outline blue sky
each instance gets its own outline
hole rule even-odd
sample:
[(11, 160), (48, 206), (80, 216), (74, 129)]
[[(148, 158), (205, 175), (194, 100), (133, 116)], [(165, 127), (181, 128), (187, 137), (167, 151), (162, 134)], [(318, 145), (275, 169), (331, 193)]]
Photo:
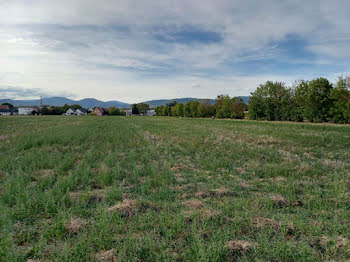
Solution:
[(281, 81), (291, 84), (295, 80), (324, 76), (335, 82), (338, 75), (350, 75), (350, 20), (349, 16), (350, 2), (345, 0), (326, 1), (276, 0), (237, 0), (223, 1), (196, 0), (160, 1), (130, 0), (126, 1), (92, 0), (37, 0), (33, 1), (17, 0), (1, 0), (0, 8), (0, 97), (15, 98), (37, 98), (41, 93), (44, 97), (53, 96), (66, 96), (72, 98), (92, 97), (103, 100), (117, 100), (127, 102), (137, 102), (152, 99), (183, 97), (215, 98), (218, 94), (248, 95), (260, 84), (268, 80)]

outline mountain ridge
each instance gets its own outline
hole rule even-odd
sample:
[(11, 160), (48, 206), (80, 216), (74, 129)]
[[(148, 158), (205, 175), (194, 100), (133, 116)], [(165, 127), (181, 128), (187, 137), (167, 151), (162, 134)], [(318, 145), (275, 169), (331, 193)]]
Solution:
[[(107, 108), (113, 106), (119, 108), (127, 108), (131, 106), (131, 104), (119, 101), (113, 100), (115, 101), (101, 101), (94, 98), (86, 98), (79, 100), (74, 100), (64, 97), (51, 97), (47, 98), (43, 98), (42, 101), (43, 105), (58, 106), (62, 106), (66, 104), (72, 105), (73, 104), (78, 104), (83, 107), (87, 108), (99, 106)], [(162, 99), (150, 100), (143, 102), (148, 104), (152, 107), (160, 106), (165, 105), (170, 102), (176, 101), (178, 103), (186, 103), (190, 101), (198, 101), (209, 100), (211, 104), (215, 104), (215, 99), (211, 99), (195, 98), (188, 97), (186, 98)], [(26, 100), (2, 99), (0, 99), (0, 104), (5, 103), (10, 103), (16, 106), (40, 106), (40, 99)], [(249, 100), (249, 96), (239, 96), (247, 104)]]

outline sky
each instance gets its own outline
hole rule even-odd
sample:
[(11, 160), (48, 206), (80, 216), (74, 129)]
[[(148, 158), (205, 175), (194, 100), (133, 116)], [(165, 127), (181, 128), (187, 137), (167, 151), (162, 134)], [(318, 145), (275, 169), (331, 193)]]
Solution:
[(63, 96), (74, 99), (91, 97), (105, 101), (116, 100), (130, 103), (156, 99), (185, 97), (214, 98), (218, 95), (243, 96), (248, 95), (260, 84), (268, 80), (285, 82), (290, 85), (295, 80), (310, 80), (317, 77), (325, 77), (334, 83), (338, 75), (350, 75), (350, 0), (263, 0), (131, 0), (30, 0), (0, 0), (0, 98), (25, 99), (42, 97)]

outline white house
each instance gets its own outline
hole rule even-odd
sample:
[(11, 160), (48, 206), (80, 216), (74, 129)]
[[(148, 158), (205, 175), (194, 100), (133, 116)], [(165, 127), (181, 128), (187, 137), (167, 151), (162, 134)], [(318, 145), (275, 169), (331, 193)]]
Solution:
[(65, 115), (75, 115), (75, 113), (74, 109), (70, 108), (66, 111)]
[(125, 109), (125, 111), (124, 111), (127, 117), (128, 116), (132, 116), (132, 110), (130, 109)]
[(156, 113), (154, 109), (149, 109), (151, 110), (148, 110), (146, 115), (148, 116), (152, 116), (156, 115)]
[(30, 107), (19, 107), (18, 110), (18, 115), (32, 115), (33, 110), (34, 111), (38, 111), (34, 108)]
[(83, 108), (79, 108), (81, 109), (77, 109), (75, 112), (76, 115), (87, 115), (87, 110)]

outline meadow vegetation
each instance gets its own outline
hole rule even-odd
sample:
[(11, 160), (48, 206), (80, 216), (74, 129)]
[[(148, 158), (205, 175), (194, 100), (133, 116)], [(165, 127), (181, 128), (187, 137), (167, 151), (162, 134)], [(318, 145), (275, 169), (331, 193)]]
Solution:
[(34, 116), (30, 117), (5, 117), (0, 119), (0, 261), (212, 261), (343, 261), (350, 258), (350, 125), (312, 124), (281, 122), (153, 117), (93, 117)]

